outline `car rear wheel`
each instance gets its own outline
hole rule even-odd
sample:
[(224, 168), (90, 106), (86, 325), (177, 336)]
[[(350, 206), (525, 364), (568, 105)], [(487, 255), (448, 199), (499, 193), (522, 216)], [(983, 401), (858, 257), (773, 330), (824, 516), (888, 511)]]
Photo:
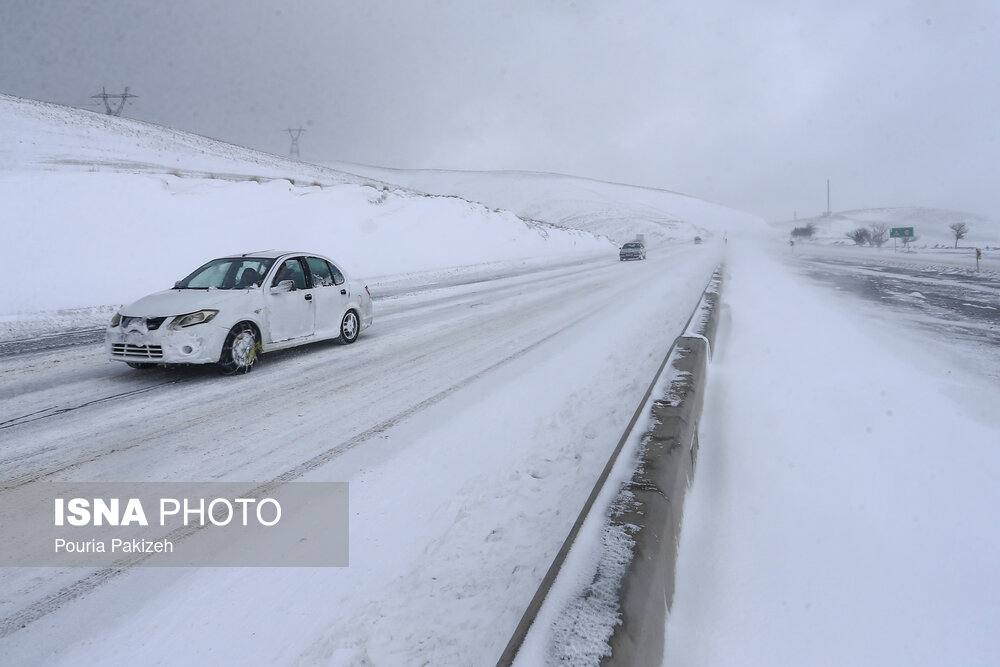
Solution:
[(352, 310), (348, 310), (343, 317), (340, 329), (340, 335), (337, 341), (342, 344), (350, 344), (356, 341), (360, 331), (360, 321), (356, 312)]
[(247, 322), (240, 322), (229, 333), (224, 344), (220, 358), (219, 365), (224, 374), (245, 373), (251, 371), (259, 356), (260, 348), (260, 340), (255, 328)]

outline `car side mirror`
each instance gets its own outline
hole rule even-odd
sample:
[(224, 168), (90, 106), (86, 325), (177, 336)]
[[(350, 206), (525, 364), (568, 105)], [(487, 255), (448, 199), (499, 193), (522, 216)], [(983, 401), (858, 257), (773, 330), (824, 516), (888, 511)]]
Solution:
[(180, 289), (182, 286), (182, 281), (180, 280), (177, 281), (176, 280), (173, 286), (176, 289)]
[(280, 293), (289, 292), (294, 290), (294, 281), (290, 279), (286, 280), (282, 280), (271, 288), (271, 293)]

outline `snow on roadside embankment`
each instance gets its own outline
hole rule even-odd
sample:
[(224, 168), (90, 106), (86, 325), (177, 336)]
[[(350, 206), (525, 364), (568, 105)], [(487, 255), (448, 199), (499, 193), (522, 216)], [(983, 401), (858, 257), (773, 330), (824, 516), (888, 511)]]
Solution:
[[(0, 197), (4, 202), (3, 235), (6, 246), (13, 249), (0, 269), (6, 289), (0, 297), (0, 316), (22, 317), (36, 312), (124, 303), (170, 285), (207, 260), (220, 255), (266, 249), (307, 250), (331, 256), (353, 274), (364, 278), (544, 256), (612, 254), (614, 245), (591, 234), (527, 222), (513, 214), (451, 197), (430, 197), (317, 166), (300, 163), (146, 123), (0, 96), (0, 120), (20, 138), (0, 151)], [(261, 175), (250, 179), (231, 178), (234, 173)], [(224, 177), (191, 176), (193, 170)]]
[(997, 387), (984, 378), (947, 362), (935, 340), (925, 337), (918, 346), (905, 321), (869, 320), (863, 310), (797, 277), (761, 253), (734, 248), (727, 263), (731, 274), (722, 300), (731, 308), (732, 331), (723, 336), (711, 373), (703, 419), (698, 469), (686, 507), (678, 561), (676, 594), (667, 627), (665, 665), (885, 665), (996, 665), (1000, 654), (995, 627), (1000, 615), (1000, 581), (995, 574), (1000, 545), (995, 525), (1000, 433)]
[(614, 253), (614, 245), (588, 234), (529, 224), (508, 212), (499, 212), (456, 198), (427, 197), (357, 185), (298, 187), (281, 180), (264, 183), (219, 181), (121, 173), (0, 173), (0, 196), (7, 205), (5, 232), (9, 245), (17, 250), (4, 265), (5, 284), (19, 286), (0, 297), (0, 315), (128, 302), (154, 290), (165, 289), (210, 258), (231, 253), (268, 249), (307, 250), (332, 256), (352, 274), (367, 277), (530, 257), (574, 253)]
[(557, 174), (518, 171), (476, 172), (438, 170), (398, 170), (330, 162), (333, 167), (407, 186), (424, 192), (456, 196), (513, 211), (523, 217), (606, 235), (621, 244), (643, 233), (648, 244), (671, 243), (691, 243), (695, 235), (707, 237), (765, 229), (763, 221), (756, 216), (667, 190), (606, 182)]

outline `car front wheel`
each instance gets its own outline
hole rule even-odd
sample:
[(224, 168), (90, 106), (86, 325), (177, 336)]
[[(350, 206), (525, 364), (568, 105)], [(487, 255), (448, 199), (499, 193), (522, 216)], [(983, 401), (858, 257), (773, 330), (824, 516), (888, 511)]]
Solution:
[(348, 310), (343, 317), (340, 329), (340, 335), (337, 341), (342, 344), (350, 344), (356, 341), (360, 331), (360, 321), (356, 312), (352, 310)]
[(260, 341), (256, 330), (250, 323), (242, 322), (234, 326), (229, 333), (224, 344), (220, 358), (219, 365), (224, 374), (245, 373), (251, 371), (259, 356), (260, 348)]

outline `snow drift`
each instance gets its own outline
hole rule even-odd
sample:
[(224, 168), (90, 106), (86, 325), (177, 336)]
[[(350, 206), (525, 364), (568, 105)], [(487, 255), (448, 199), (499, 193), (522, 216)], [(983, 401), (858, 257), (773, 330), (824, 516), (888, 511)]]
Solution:
[(123, 303), (166, 287), (207, 260), (220, 255), (264, 249), (309, 250), (334, 257), (355, 275), (364, 277), (537, 257), (614, 253), (614, 245), (593, 235), (522, 220), (515, 215), (455, 198), (431, 197), (319, 166), (305, 164), (146, 123), (0, 95), (0, 120), (17, 140), (0, 148), (0, 196), (6, 203), (4, 234), (14, 252), (2, 269), (6, 285), (16, 285), (0, 298), (0, 315)]
[(328, 163), (334, 167), (405, 185), (424, 192), (457, 196), (515, 212), (520, 216), (605, 235), (620, 243), (633, 239), (638, 234), (643, 234), (648, 242), (692, 242), (694, 235), (709, 236), (733, 232), (764, 229), (763, 221), (757, 216), (706, 202), (696, 198), (666, 190), (605, 182), (557, 174), (515, 171), (491, 172), (472, 172), (437, 170), (396, 170), (341, 163)]

